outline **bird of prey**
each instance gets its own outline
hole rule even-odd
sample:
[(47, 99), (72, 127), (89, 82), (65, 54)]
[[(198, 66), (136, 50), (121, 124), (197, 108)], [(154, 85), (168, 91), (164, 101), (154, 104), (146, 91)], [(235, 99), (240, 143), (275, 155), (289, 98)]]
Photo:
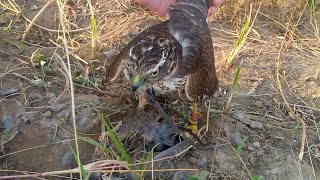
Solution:
[(115, 81), (122, 71), (126, 77), (131, 83), (132, 92), (146, 99), (152, 99), (158, 94), (164, 94), (178, 89), (184, 85), (187, 98), (192, 102), (192, 114), (189, 120), (189, 124), (188, 129), (191, 129), (193, 133), (197, 133), (197, 123), (199, 118), (199, 114), (197, 110), (197, 104), (202, 102), (214, 94), (218, 86), (218, 81), (216, 73), (212, 40), (207, 21), (208, 11), (211, 4), (211, 0), (177, 0), (177, 2), (169, 7), (167, 11), (170, 20), (152, 26), (148, 28), (134, 38), (117, 56), (110, 66), (106, 68), (103, 78), (102, 85), (105, 86)]

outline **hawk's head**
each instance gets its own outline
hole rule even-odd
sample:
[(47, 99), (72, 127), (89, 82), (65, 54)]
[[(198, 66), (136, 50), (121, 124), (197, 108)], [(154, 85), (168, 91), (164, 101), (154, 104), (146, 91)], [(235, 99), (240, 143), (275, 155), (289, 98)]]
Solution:
[(157, 94), (162, 94), (170, 91), (175, 89), (179, 86), (181, 86), (182, 82), (177, 82), (176, 83), (177, 79), (172, 77), (172, 75), (176, 69), (177, 59), (180, 58), (179, 51), (179, 47), (176, 47), (175, 44), (165, 37), (150, 37), (133, 44), (129, 47), (129, 51), (128, 56), (124, 61), (125, 65), (124, 72), (127, 79), (131, 81), (132, 92), (136, 93), (138, 95), (150, 100)]

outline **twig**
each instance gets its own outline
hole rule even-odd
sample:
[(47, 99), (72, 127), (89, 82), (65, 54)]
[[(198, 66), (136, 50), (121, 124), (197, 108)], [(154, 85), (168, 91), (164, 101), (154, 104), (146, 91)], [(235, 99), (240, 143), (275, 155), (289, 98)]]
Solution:
[[(280, 94), (283, 100), (285, 105), (289, 112), (290, 113), (293, 115), (293, 119), (295, 120), (302, 125), (301, 143), (300, 148), (299, 157), (298, 155), (299, 161), (301, 161), (303, 160), (305, 141), (306, 139), (306, 126), (304, 121), (300, 116), (295, 113), (289, 104), (283, 92), (282, 85), (280, 79), (280, 72), (279, 74), (280, 68), (281, 56), (281, 52), (284, 46), (286, 38), (284, 38), (281, 44), (280, 48), (278, 52), (276, 68), (276, 75), (278, 87)], [(285, 36), (287, 36), (289, 29), (290, 23), (288, 23), (286, 30)], [(289, 20), (289, 22), (291, 21), (292, 15)]]
[(25, 39), (28, 33), (32, 27), (34, 23), (46, 9), (50, 5), (57, 0), (52, 0), (48, 2), (37, 14), (30, 23), (27, 28), (22, 37), (22, 40), (26, 40)]
[[(78, 140), (77, 129), (75, 115), (75, 102), (74, 97), (75, 97), (73, 84), (71, 70), (69, 55), (68, 44), (67, 46), (66, 28), (63, 20), (64, 18), (64, 14), (62, 4), (63, 6), (63, 2), (60, 1), (62, 0), (59, 0), (57, 3), (59, 11), (60, 16), (61, 24), (63, 35), (63, 41), (65, 49), (66, 56), (68, 68), (64, 70), (67, 72), (70, 83), (71, 99), (72, 116), (74, 127), (73, 125), (73, 129), (76, 141), (75, 139), (75, 141), (77, 158), (78, 165), (80, 168), (80, 156)], [(82, 173), (80, 170), (80, 179), (82, 179)], [(62, 62), (63, 64), (63, 61)]]
[(26, 64), (28, 65), (29, 63), (17, 57), (2, 50), (0, 50), (0, 53), (2, 53), (7, 55), (21, 62), (21, 63)]

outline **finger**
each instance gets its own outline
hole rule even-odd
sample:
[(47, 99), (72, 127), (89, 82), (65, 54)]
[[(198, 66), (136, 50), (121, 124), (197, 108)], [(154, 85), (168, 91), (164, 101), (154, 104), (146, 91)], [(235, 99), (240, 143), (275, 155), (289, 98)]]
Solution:
[(157, 14), (157, 15), (164, 16), (166, 15), (167, 10), (170, 5), (176, 3), (176, 0), (162, 0), (160, 4), (156, 10), (155, 10)]
[(217, 12), (217, 8), (214, 6), (212, 6), (209, 8), (208, 15), (211, 16)]
[(212, 0), (212, 6), (216, 6), (215, 7), (219, 5), (219, 3), (220, 5), (222, 0)]
[(156, 9), (160, 6), (162, 1), (158, 0), (151, 0), (153, 1), (149, 0), (135, 0), (136, 2), (145, 7), (151, 10), (155, 10)]

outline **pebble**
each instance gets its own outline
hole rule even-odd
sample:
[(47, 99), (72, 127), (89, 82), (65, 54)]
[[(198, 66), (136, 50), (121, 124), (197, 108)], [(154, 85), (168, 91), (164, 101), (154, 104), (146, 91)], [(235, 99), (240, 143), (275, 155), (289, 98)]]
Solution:
[(251, 120), (250, 125), (252, 128), (262, 129), (263, 128), (263, 124), (260, 122), (256, 121), (252, 121)]
[(54, 97), (55, 98), (56, 97), (54, 93), (48, 93), (45, 95), (46, 96), (44, 97), (49, 99)]
[(50, 100), (48, 100), (48, 104), (50, 104), (50, 105), (54, 103), (56, 101), (57, 97), (56, 98), (55, 94), (51, 93), (48, 93), (46, 97)]
[(200, 167), (204, 167), (207, 163), (207, 158), (203, 157), (200, 157), (197, 162), (197, 165)]
[(189, 179), (188, 175), (186, 171), (177, 171), (174, 175), (173, 180), (188, 180)]
[(233, 146), (237, 147), (241, 142), (242, 136), (242, 134), (238, 132), (237, 132), (233, 134), (232, 133), (231, 141), (233, 145)]
[(245, 125), (241, 122), (237, 121), (236, 125), (236, 129), (238, 132), (242, 132), (246, 126), (247, 125)]
[(4, 7), (0, 6), (0, 14), (4, 13), (6, 9)]
[(258, 148), (260, 148), (261, 147), (259, 142), (257, 141), (253, 143), (254, 146)]
[(277, 167), (273, 168), (270, 172), (272, 175), (276, 175), (277, 173), (277, 175), (282, 174), (285, 172), (285, 167)]
[(63, 167), (67, 168), (70, 164), (74, 162), (74, 158), (72, 153), (70, 152), (68, 152), (64, 154), (61, 159), (61, 163)]
[(263, 173), (268, 176), (268, 174), (269, 176), (271, 172), (270, 171), (270, 170), (267, 170)]
[(249, 145), (247, 148), (249, 149), (247, 150), (253, 151), (256, 149), (254, 147)]
[(198, 161), (196, 157), (191, 157), (190, 156), (189, 161), (193, 164), (197, 163), (197, 161)]
[(111, 60), (110, 61), (114, 59), (117, 54), (117, 52), (115, 50), (111, 49), (112, 50), (104, 51), (103, 53), (107, 60)]
[(254, 104), (255, 106), (259, 108), (263, 108), (264, 106), (262, 101), (256, 101)]
[(64, 109), (64, 108), (68, 106), (68, 103), (59, 103), (51, 105), (50, 109), (54, 112), (59, 112)]
[(32, 93), (29, 97), (30, 99), (35, 100), (39, 100), (43, 98), (44, 97), (40, 94), (36, 93)]
[(25, 115), (20, 116), (20, 118), (22, 121), (23, 122), (27, 122), (31, 119), (30, 118), (28, 114), (23, 114)]
[(12, 118), (13, 117), (8, 116), (4, 116), (2, 120), (2, 122), (4, 126), (7, 130), (10, 130), (15, 128), (15, 124)]
[(256, 160), (252, 155), (249, 159), (250, 164), (253, 165), (255, 164), (255, 160)]
[(44, 118), (48, 118), (52, 117), (52, 115), (51, 111), (47, 110), (49, 111), (44, 112), (43, 115)]

